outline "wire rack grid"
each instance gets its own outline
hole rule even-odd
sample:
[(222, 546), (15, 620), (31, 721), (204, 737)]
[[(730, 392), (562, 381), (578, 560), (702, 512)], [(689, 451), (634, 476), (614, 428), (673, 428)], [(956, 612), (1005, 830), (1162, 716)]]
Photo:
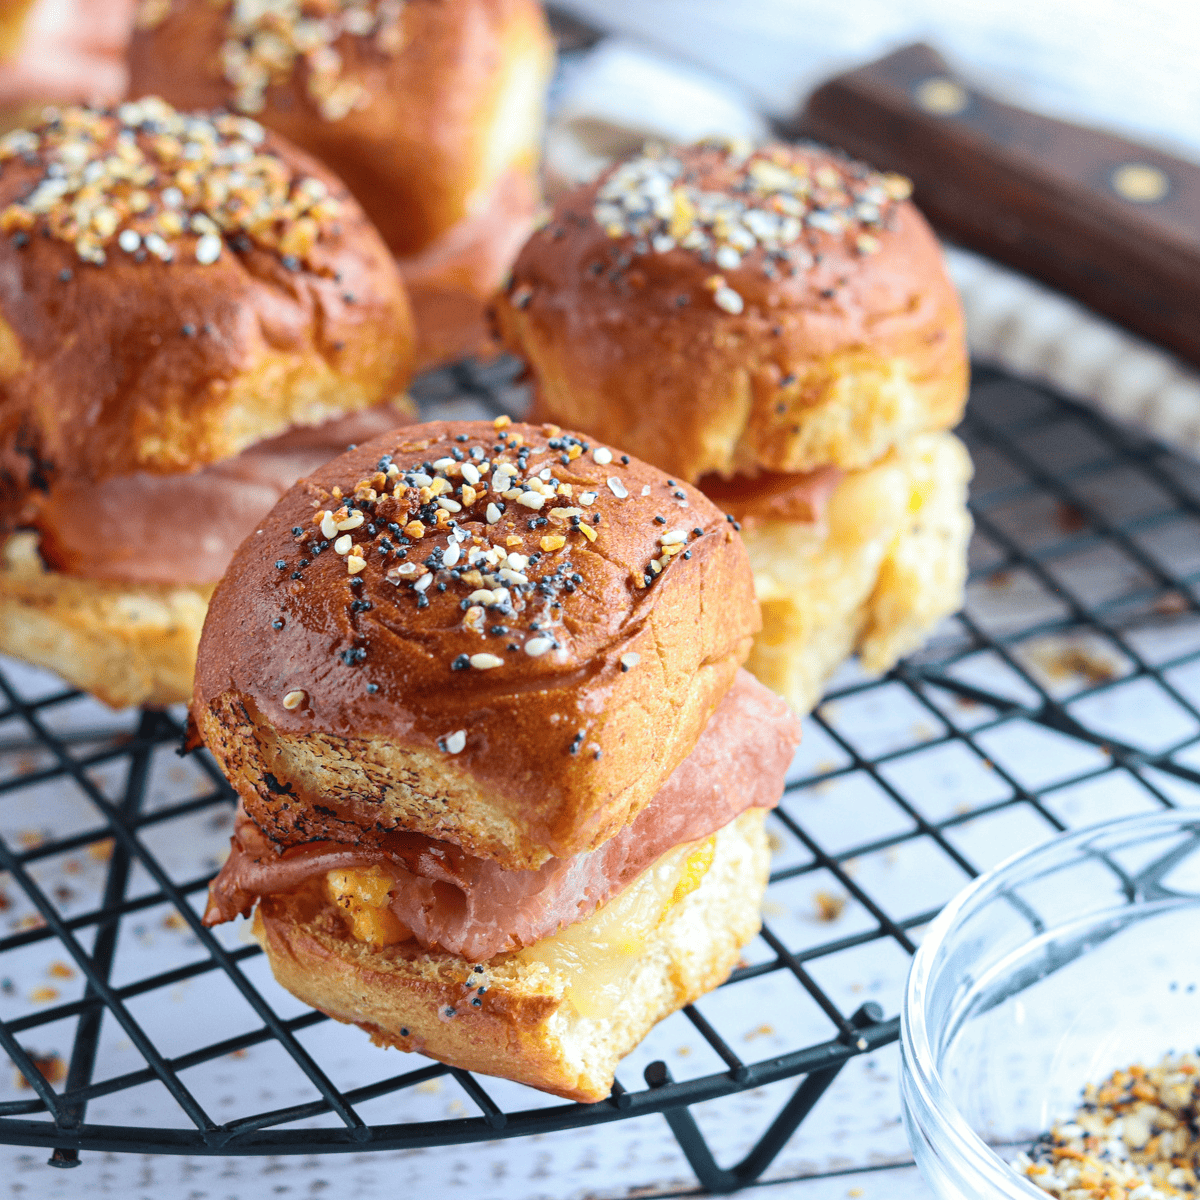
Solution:
[[(345, 1066), (342, 1036), (365, 1039), (294, 1002), (271, 981), (258, 947), (229, 930), (200, 925), (205, 889), (228, 833), (234, 797), (206, 755), (179, 758), (181, 712), (110, 713), (45, 676), (7, 663), (0, 675), (0, 1046), (16, 1069), (0, 1085), (0, 1142), (49, 1148), (53, 1165), (74, 1166), (81, 1150), (253, 1155), (425, 1147), (516, 1137), (662, 1112), (703, 1186), (730, 1193), (763, 1173), (848, 1060), (897, 1039), (899, 990), (921, 930), (961, 885), (1007, 853), (1076, 824), (1141, 808), (1200, 803), (1200, 468), (1045, 390), (978, 367), (963, 433), (978, 465), (972, 503), (976, 525), (967, 605), (924, 650), (879, 680), (844, 672), (807, 724), (805, 742), (773, 824), (774, 867), (762, 933), (725, 986), (662, 1025), (690, 1038), (694, 1053), (674, 1061), (658, 1031), (622, 1067), (610, 1100), (578, 1106), (430, 1061), (374, 1050)], [(482, 416), (521, 407), (514, 363), (462, 365), (419, 382), (421, 406), (447, 416)], [(734, 1167), (716, 1163), (721, 1098), (787, 1079), (799, 1082)], [(292, 1081), (288, 1104), (254, 1103), (265, 1054), (285, 1063)], [(436, 1079), (456, 1087), (461, 1115), (448, 1118), (420, 1105), (421, 1091)]]

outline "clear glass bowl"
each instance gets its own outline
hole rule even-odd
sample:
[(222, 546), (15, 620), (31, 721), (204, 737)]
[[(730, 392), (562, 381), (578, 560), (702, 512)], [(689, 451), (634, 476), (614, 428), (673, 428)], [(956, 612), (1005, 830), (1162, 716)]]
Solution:
[(912, 964), (902, 1012), (902, 1093), (907, 1132), (917, 1163), (938, 1197), (958, 1199), (1048, 1196), (1006, 1164), (1054, 1122), (1075, 1112), (1083, 1085), (1136, 1062), (1150, 1064), (1169, 1051), (1194, 1050), (1200, 1043), (1200, 811), (1174, 810), (1119, 819), (1066, 834), (1011, 858), (967, 887), (933, 922)]

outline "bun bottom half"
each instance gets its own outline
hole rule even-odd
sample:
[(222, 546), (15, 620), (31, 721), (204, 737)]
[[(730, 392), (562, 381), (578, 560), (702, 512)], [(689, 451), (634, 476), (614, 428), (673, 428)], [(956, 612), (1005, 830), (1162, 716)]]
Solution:
[(972, 521), (965, 505), (972, 466), (964, 445), (949, 432), (911, 437), (876, 465), (846, 474), (830, 497), (825, 520), (818, 526), (769, 519), (744, 530), (764, 623), (745, 665), (759, 680), (785, 698), (801, 715), (813, 709), (826, 682), (842, 662), (857, 652), (864, 668), (873, 673), (886, 671), (902, 656), (915, 650), (939, 621), (961, 607)]
[(0, 652), (54, 672), (70, 684), (90, 693), (115, 709), (130, 706), (161, 707), (190, 700), (199, 638), (214, 584), (179, 585), (123, 584), (73, 577), (45, 569), (37, 554), (37, 534), (23, 531), (7, 539), (0, 562)]
[[(671, 903), (618, 979), (609, 974), (605, 985), (617, 998), (608, 1010), (583, 1016), (570, 997), (572, 985), (583, 986), (573, 954), (551, 937), (520, 953), (499, 955), (481, 965), (438, 951), (422, 951), (411, 942), (381, 948), (352, 938), (339, 911), (318, 886), (261, 900), (252, 926), (278, 982), (292, 994), (336, 1020), (361, 1026), (376, 1044), (419, 1053), (457, 1067), (506, 1078), (573, 1100), (593, 1103), (609, 1096), (617, 1065), (659, 1021), (723, 982), (760, 926), (760, 906), (770, 866), (763, 809), (749, 809), (713, 836), (711, 863), (694, 889)], [(567, 930), (575, 947), (604, 921), (605, 906)], [(481, 995), (475, 987), (481, 978), (487, 986)], [(644, 875), (625, 891), (643, 886)]]

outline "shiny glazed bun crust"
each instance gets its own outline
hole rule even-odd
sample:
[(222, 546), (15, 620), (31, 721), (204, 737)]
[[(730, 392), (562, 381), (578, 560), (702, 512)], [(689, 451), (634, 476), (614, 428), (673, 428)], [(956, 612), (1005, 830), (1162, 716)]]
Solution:
[(10, 134), (0, 144), (0, 497), (11, 521), (31, 488), (43, 488), (58, 476), (97, 480), (138, 471), (177, 473), (231, 457), (253, 443), (287, 429), (379, 403), (404, 388), (412, 353), (411, 315), (393, 259), (355, 201), (325, 168), (245, 118), (180, 114), (158, 100), (123, 105), (113, 113), (70, 107), (42, 128)]
[[(540, 5), (533, 0), (363, 0), (330, 17), (329, 6), (297, 0), (256, 17), (236, 14), (233, 4), (199, 0), (165, 0), (146, 15), (130, 46), (131, 95), (158, 94), (185, 108), (224, 106), (251, 114), (323, 160), (349, 186), (397, 255), (413, 255), (459, 222), (478, 213), (507, 170), (531, 176), (536, 168), (545, 90), (552, 63), (552, 44)], [(319, 28), (328, 41), (306, 42), (296, 26), (314, 15), (325, 20), (304, 22), (304, 34)]]
[(867, 465), (911, 433), (952, 426), (962, 413), (968, 373), (960, 307), (933, 234), (907, 197), (908, 184), (820, 148), (769, 144), (756, 150), (705, 144), (684, 148), (645, 151), (559, 199), (551, 218), (524, 246), (496, 314), (506, 344), (529, 361), (537, 381), (539, 414), (591, 432), (692, 481), (707, 473), (803, 472), (830, 464), (849, 468)]
[(729, 522), (703, 495), (639, 461), (551, 426), (505, 425), (501, 422), (437, 422), (398, 431), (344, 454), (292, 489), (241, 548), (213, 597), (198, 659), (192, 718), (263, 832), (290, 845), (313, 837), (354, 842), (366, 827), (406, 829), (449, 841), (515, 870), (598, 846), (636, 816), (693, 746), (746, 654), (760, 622), (746, 553)]

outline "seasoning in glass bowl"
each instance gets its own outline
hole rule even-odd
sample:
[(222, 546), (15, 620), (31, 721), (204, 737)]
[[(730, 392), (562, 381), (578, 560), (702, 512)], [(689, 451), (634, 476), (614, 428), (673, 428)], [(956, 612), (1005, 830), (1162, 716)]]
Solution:
[(1043, 1190), (1064, 1200), (1160, 1200), (1167, 1197), (1194, 1197), (1200, 1194), (1197, 1172), (1200, 1140), (1195, 1131), (1200, 1113), (1200, 1056), (1190, 1053), (1165, 1055), (1158, 1065), (1148, 1069), (1138, 1064), (1114, 1072), (1103, 1083), (1086, 1085), (1081, 1105), (1070, 1120), (1058, 1122), (1012, 1165)]

